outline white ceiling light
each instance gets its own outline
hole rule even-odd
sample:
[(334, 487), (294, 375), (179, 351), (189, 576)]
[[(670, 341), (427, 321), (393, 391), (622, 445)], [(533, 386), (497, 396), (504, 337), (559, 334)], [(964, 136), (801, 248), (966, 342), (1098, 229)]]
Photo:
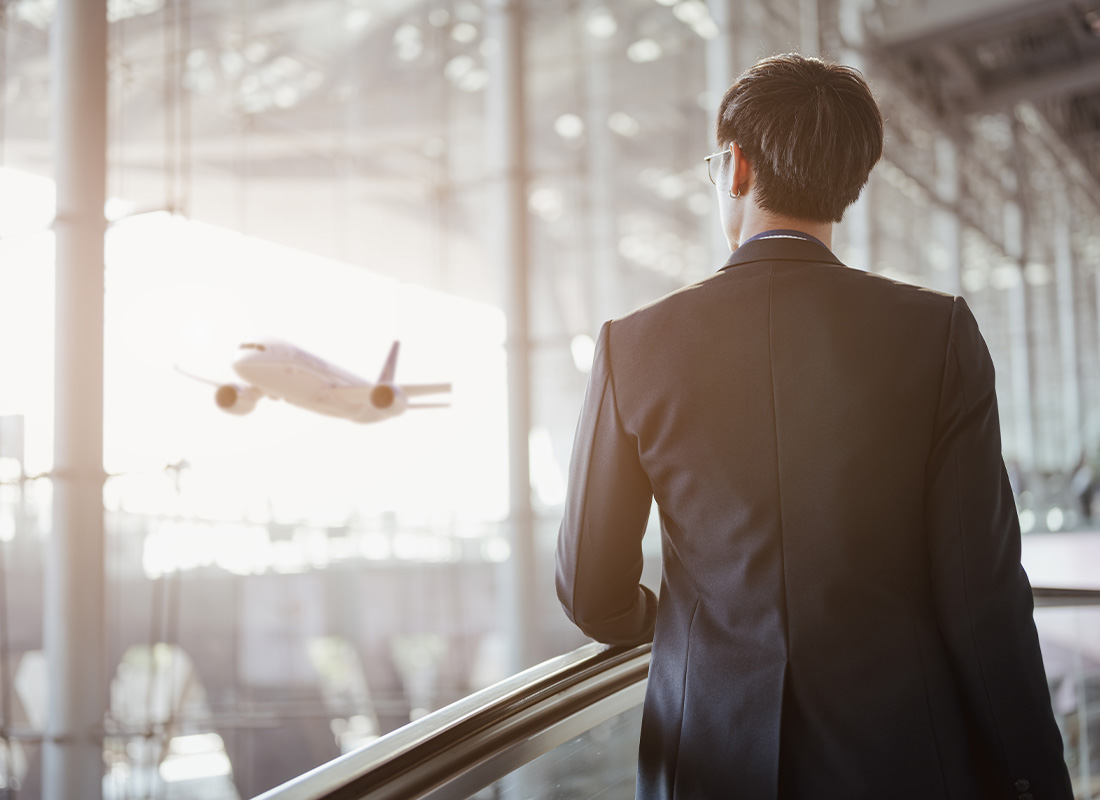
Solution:
[(991, 270), (989, 283), (994, 289), (1001, 290), (1007, 290), (1015, 288), (1020, 285), (1021, 279), (1021, 275), (1019, 267), (1015, 263), (1007, 258), (1003, 263)]
[(404, 23), (394, 31), (393, 41), (399, 59), (405, 61), (412, 61), (417, 59), (423, 51), (422, 33), (417, 26), (410, 23)]
[(300, 92), (295, 86), (283, 86), (276, 90), (273, 97), (274, 103), (277, 107), (285, 109), (290, 108), (297, 104), (302, 96)]
[(244, 48), (243, 54), (245, 59), (253, 63), (258, 63), (264, 60), (267, 56), (270, 50), (269, 46), (265, 43), (260, 41), (253, 41)]
[(630, 60), (636, 63), (645, 63), (654, 61), (660, 58), (663, 52), (661, 47), (655, 40), (648, 38), (644, 38), (634, 42), (628, 47), (627, 56)]
[(528, 199), (528, 209), (542, 220), (548, 222), (553, 222), (561, 218), (564, 212), (564, 200), (561, 194), (557, 189), (550, 187), (540, 187), (530, 193)]
[(611, 12), (606, 8), (602, 7), (593, 10), (589, 15), (586, 21), (586, 29), (588, 33), (594, 37), (604, 39), (609, 38), (614, 35), (618, 28), (617, 21)]
[(471, 70), (463, 76), (457, 82), (457, 88), (462, 91), (471, 93), (479, 91), (487, 85), (489, 80), (489, 75), (487, 70), (479, 67)]
[(1039, 262), (1029, 262), (1024, 269), (1024, 278), (1027, 283), (1032, 286), (1042, 286), (1050, 284), (1052, 280), (1051, 270), (1044, 264)]
[(579, 138), (584, 132), (584, 122), (577, 114), (567, 113), (561, 115), (555, 120), (554, 127), (555, 132), (562, 138), (568, 140), (573, 140)]
[(705, 39), (715, 38), (719, 34), (719, 29), (712, 18), (706, 5), (702, 0), (681, 0), (673, 6), (673, 13), (676, 18), (693, 29), (696, 34)]
[(478, 32), (477, 28), (473, 24), (466, 22), (460, 22), (453, 27), (451, 31), (451, 37), (456, 41), (462, 43), (468, 43), (473, 41), (477, 38)]
[(673, 6), (673, 13), (676, 18), (687, 25), (692, 25), (700, 20), (709, 18), (709, 13), (704, 3), (699, 0), (681, 0)]
[(708, 18), (700, 21), (692, 26), (692, 28), (698, 36), (706, 40), (713, 39), (719, 35), (720, 31), (714, 20)]
[(109, 22), (115, 22), (134, 17), (146, 15), (159, 10), (164, 6), (164, 0), (108, 0), (107, 9), (107, 17)]
[(968, 269), (962, 272), (962, 283), (964, 290), (970, 293), (975, 293), (985, 288), (987, 284), (987, 274), (981, 270), (975, 269)]
[(467, 55), (458, 55), (448, 61), (444, 68), (444, 76), (453, 83), (457, 83), (462, 78), (466, 75), (476, 66), (473, 58)]
[(356, 33), (365, 29), (371, 20), (371, 12), (365, 8), (355, 8), (348, 11), (344, 18), (344, 26), (349, 32)]
[(221, 53), (219, 59), (222, 70), (226, 77), (233, 79), (240, 75), (243, 69), (245, 61), (241, 53), (235, 50), (226, 50)]
[(607, 124), (610, 129), (617, 134), (627, 138), (632, 138), (638, 134), (640, 129), (638, 121), (629, 115), (623, 112), (614, 112), (609, 116)]

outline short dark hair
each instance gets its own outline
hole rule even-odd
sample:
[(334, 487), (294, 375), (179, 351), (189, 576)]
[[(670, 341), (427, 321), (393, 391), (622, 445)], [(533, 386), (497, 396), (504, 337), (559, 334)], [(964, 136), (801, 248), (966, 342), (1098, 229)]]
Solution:
[(846, 208), (856, 201), (871, 171), (883, 153), (883, 122), (881, 113), (861, 73), (853, 68), (791, 53), (764, 58), (742, 74), (726, 92), (719, 107), (716, 126), (717, 142), (723, 148), (736, 141), (755, 171), (757, 203), (766, 210), (796, 218), (824, 222), (839, 222)]

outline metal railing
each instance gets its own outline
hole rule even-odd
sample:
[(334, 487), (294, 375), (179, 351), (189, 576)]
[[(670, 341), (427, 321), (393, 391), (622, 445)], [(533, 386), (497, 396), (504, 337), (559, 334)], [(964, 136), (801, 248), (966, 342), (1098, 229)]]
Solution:
[[(650, 646), (619, 648), (591, 644), (531, 668), (409, 724), (364, 747), (321, 766), (259, 796), (256, 800), (407, 800), (411, 798), (459, 798), (471, 796), (568, 741), (643, 703), (650, 658)], [(1100, 590), (1034, 588), (1035, 607), (1100, 606)]]
[(417, 797), (463, 797), (476, 792), (559, 745), (643, 701), (651, 647), (618, 648), (592, 644), (544, 662), (407, 725), (358, 750), (323, 765), (259, 796), (256, 800), (380, 800)]

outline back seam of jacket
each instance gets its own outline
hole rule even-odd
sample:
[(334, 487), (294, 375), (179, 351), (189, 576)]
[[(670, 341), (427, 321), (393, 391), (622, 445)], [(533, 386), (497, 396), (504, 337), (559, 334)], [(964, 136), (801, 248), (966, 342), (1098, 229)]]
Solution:
[[(783, 499), (780, 462), (777, 397), (775, 383), (773, 353), (773, 293), (774, 265), (769, 265), (768, 282), (768, 328), (767, 333), (769, 377), (773, 409), (773, 430), (775, 453), (776, 484), (778, 499), (780, 573), (782, 578), (782, 596), (783, 600), (782, 617), (784, 629), (785, 658), (783, 682), (781, 688), (778, 721), (778, 740), (776, 744), (777, 750), (781, 746), (782, 736), (783, 707), (786, 700), (787, 682), (789, 678), (790, 646), (790, 635), (788, 613), (788, 598), (784, 535)], [(777, 793), (779, 776), (777, 771), (776, 778)], [(778, 757), (776, 763), (778, 771)]]

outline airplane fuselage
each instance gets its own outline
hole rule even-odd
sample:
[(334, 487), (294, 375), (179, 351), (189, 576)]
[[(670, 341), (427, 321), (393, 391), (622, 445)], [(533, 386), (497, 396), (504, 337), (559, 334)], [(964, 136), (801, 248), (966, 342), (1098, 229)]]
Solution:
[[(314, 412), (364, 423), (379, 421), (400, 412), (400, 410), (379, 409), (363, 400), (374, 384), (314, 355), (292, 345), (265, 340), (261, 343), (243, 346), (231, 365), (240, 378), (273, 399), (279, 399)], [(342, 396), (338, 390), (353, 387), (361, 389), (355, 400), (349, 400), (346, 393)]]

